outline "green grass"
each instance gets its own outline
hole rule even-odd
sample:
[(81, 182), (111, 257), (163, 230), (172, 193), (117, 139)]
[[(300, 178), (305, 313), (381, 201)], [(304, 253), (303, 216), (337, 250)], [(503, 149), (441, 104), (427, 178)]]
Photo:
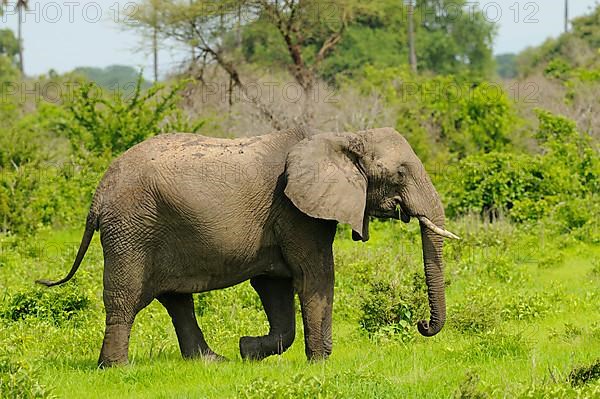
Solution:
[(573, 387), (569, 384), (569, 373), (578, 367), (590, 367), (600, 356), (600, 276), (598, 269), (600, 246), (550, 234), (535, 227), (518, 227), (502, 222), (489, 227), (467, 219), (450, 224), (465, 240), (446, 245), (448, 324), (438, 336), (427, 339), (419, 336), (412, 325), (396, 334), (385, 326), (370, 336), (360, 328), (361, 310), (374, 283), (384, 281), (397, 289), (398, 298), (411, 291), (403, 288), (423, 275), (417, 224), (372, 223), (372, 239), (366, 244), (351, 242), (348, 231), (341, 229), (335, 245), (336, 277), (333, 353), (329, 361), (311, 364), (305, 360), (302, 327), (299, 312), (296, 342), (285, 354), (256, 363), (241, 361), (237, 348), (239, 336), (266, 333), (268, 326), (257, 296), (247, 284), (203, 295), (199, 320), (211, 347), (231, 360), (216, 364), (181, 360), (171, 323), (164, 309), (155, 301), (138, 316), (131, 335), (130, 366), (102, 371), (95, 368), (103, 334), (101, 247), (96, 236), (76, 279), (65, 287), (43, 290), (32, 283), (37, 278), (55, 278), (66, 274), (79, 243), (81, 231), (44, 231), (32, 238), (0, 237), (0, 397), (50, 396), (69, 398), (185, 398), (212, 397), (223, 398), (406, 397), (431, 398), (458, 397), (600, 397), (600, 381), (594, 377)]

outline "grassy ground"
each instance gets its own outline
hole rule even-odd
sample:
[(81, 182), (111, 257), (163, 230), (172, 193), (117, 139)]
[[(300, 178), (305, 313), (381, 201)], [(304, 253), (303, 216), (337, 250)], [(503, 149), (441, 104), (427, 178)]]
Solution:
[[(351, 242), (348, 231), (341, 230), (336, 241), (336, 296), (334, 314), (334, 352), (328, 361), (309, 365), (305, 360), (300, 315), (296, 340), (289, 352), (258, 363), (241, 362), (237, 348), (239, 336), (266, 333), (267, 324), (258, 299), (248, 284), (197, 296), (197, 312), (209, 344), (232, 361), (211, 365), (200, 361), (184, 361), (180, 357), (173, 328), (164, 309), (156, 302), (139, 314), (132, 333), (129, 366), (103, 371), (95, 369), (103, 332), (101, 247), (96, 237), (75, 280), (66, 287), (42, 290), (33, 286), (33, 279), (62, 276), (69, 269), (80, 238), (80, 231), (45, 231), (30, 239), (0, 238), (0, 288), (4, 294), (0, 306), (0, 397), (54, 396), (68, 398), (117, 397), (121, 398), (276, 397), (394, 397), (438, 398), (443, 397), (600, 397), (600, 260), (600, 246), (575, 240), (572, 236), (545, 232), (543, 226), (517, 227), (503, 222), (490, 226), (466, 219), (451, 225), (465, 240), (446, 245), (448, 323), (440, 335), (428, 339), (415, 335), (414, 321), (427, 314), (417, 224), (372, 223), (372, 240), (364, 244)], [(371, 335), (360, 327), (369, 319)], [(402, 308), (400, 320), (394, 318)], [(397, 321), (390, 326), (384, 321)]]

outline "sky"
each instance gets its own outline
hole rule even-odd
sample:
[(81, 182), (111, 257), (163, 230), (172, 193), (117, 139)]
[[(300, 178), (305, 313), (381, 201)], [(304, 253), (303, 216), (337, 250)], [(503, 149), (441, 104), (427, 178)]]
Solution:
[[(25, 14), (23, 26), (25, 70), (28, 75), (46, 74), (51, 68), (62, 74), (79, 66), (92, 66), (103, 67), (115, 64), (128, 65), (144, 69), (146, 76), (151, 76), (152, 60), (148, 49), (141, 48), (141, 39), (139, 33), (123, 30), (118, 22), (127, 19), (123, 11), (135, 6), (136, 2), (128, 0), (101, 0), (87, 1), (65, 0), (30, 0), (30, 10)], [(541, 44), (546, 38), (558, 36), (564, 29), (564, 0), (488, 0), (472, 1), (468, 4), (479, 6), (488, 20), (498, 25), (498, 34), (494, 46), (494, 54), (515, 53), (527, 47)], [(160, 73), (163, 75), (179, 65), (183, 57), (183, 51), (163, 43), (159, 58)], [(569, 0), (570, 16), (575, 17), (589, 12), (598, 0)], [(13, 4), (5, 8), (4, 16), (0, 17), (0, 29), (8, 27), (16, 31), (17, 19), (14, 9), (14, 0)]]

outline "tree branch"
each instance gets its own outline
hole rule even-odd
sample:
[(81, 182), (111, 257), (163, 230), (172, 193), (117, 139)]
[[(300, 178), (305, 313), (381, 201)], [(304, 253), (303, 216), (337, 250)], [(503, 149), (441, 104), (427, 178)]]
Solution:
[(240, 89), (245, 98), (249, 100), (259, 111), (264, 118), (269, 122), (274, 129), (281, 130), (285, 128), (285, 123), (277, 117), (271, 108), (257, 97), (249, 95), (247, 87), (241, 80), (239, 72), (232, 62), (225, 60), (222, 56), (219, 51), (214, 50), (206, 41), (203, 35), (199, 34), (198, 35), (202, 43), (199, 48), (204, 52), (211, 55), (218, 64), (229, 76), (234, 85)]

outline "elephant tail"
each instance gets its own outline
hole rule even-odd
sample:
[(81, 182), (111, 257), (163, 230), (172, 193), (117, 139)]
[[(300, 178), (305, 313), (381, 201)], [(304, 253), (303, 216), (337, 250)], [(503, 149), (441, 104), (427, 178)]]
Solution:
[(99, 219), (97, 213), (92, 209), (87, 217), (85, 231), (83, 235), (77, 255), (71, 269), (66, 277), (58, 281), (40, 280), (36, 280), (36, 283), (50, 287), (60, 285), (67, 282), (75, 275), (86, 253), (95, 232), (99, 227)]

